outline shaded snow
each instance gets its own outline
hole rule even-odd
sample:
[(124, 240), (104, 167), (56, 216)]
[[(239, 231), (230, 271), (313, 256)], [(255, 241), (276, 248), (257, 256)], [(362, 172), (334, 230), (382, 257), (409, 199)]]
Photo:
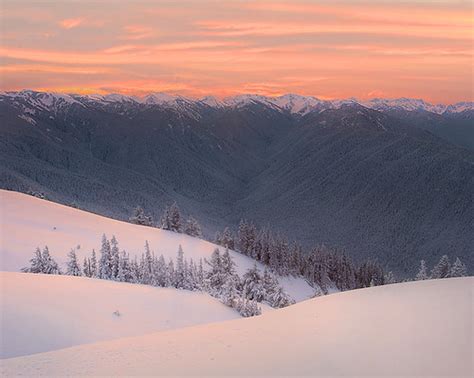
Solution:
[(137, 335), (200, 324), (239, 318), (240, 314), (205, 293), (155, 287), (79, 277), (1, 272), (0, 277), (2, 297), (1, 302), (1, 338), (0, 359), (54, 350), (76, 345)]
[(297, 376), (473, 376), (473, 277), (415, 282), (357, 290), (314, 299), (256, 317), (209, 324), (82, 346), (2, 361), (1, 375), (5, 376), (16, 375), (175, 375)]
[[(144, 253), (144, 243), (148, 240), (151, 250), (157, 255), (163, 254), (166, 260), (176, 258), (179, 245), (181, 244), (186, 258), (191, 258), (197, 262), (201, 259), (209, 258), (213, 251), (217, 246), (209, 242), (185, 235), (150, 227), (140, 226), (111, 219), (16, 192), (0, 190), (0, 229), (2, 233), (0, 248), (0, 270), (9, 271), (17, 271), (28, 265), (36, 247), (48, 246), (51, 254), (63, 268), (69, 249), (81, 246), (77, 251), (78, 261), (82, 264), (84, 256), (90, 256), (92, 249), (99, 253), (103, 232), (110, 238), (115, 235), (119, 243), (120, 250), (124, 249), (132, 256)], [(315, 290), (301, 278), (286, 277), (282, 284), (291, 297), (297, 301), (305, 300), (313, 296)], [(236, 265), (237, 273), (241, 276), (254, 265), (255, 261), (239, 253), (230, 251)], [(257, 264), (263, 271), (263, 265)]]

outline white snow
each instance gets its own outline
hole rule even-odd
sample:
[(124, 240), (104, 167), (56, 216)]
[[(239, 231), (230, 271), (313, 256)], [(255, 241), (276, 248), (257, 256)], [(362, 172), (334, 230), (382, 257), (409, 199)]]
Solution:
[(352, 291), (314, 299), (256, 317), (203, 325), (102, 342), (12, 359), (3, 360), (0, 374), (4, 376), (71, 375), (115, 376), (120, 375), (141, 376), (145, 375), (256, 376), (461, 376), (473, 376), (473, 278), (457, 278), (390, 285)]
[(277, 97), (270, 97), (254, 94), (244, 94), (228, 97), (222, 101), (212, 96), (207, 96), (200, 99), (194, 99), (162, 92), (151, 93), (141, 98), (117, 94), (100, 95), (94, 94), (82, 96), (54, 93), (45, 93), (28, 90), (17, 92), (0, 92), (0, 99), (7, 98), (16, 99), (20, 98), (27, 101), (33, 106), (51, 110), (56, 110), (65, 104), (77, 103), (82, 105), (83, 100), (107, 104), (116, 102), (121, 103), (141, 103), (152, 105), (164, 106), (188, 113), (196, 119), (196, 113), (193, 109), (193, 105), (200, 104), (205, 104), (211, 107), (241, 107), (253, 103), (260, 103), (278, 110), (285, 110), (297, 114), (304, 115), (312, 111), (339, 108), (343, 105), (356, 103), (375, 110), (400, 109), (409, 111), (422, 110), (438, 114), (447, 113), (456, 113), (474, 109), (474, 102), (461, 102), (449, 105), (439, 104), (431, 104), (421, 99), (403, 98), (375, 98), (367, 100), (360, 100), (353, 98), (323, 101), (311, 96), (306, 96), (295, 94), (287, 94)]
[(292, 113), (296, 113), (302, 115), (306, 114), (311, 111), (322, 106), (327, 106), (330, 104), (311, 96), (303, 96), (295, 94), (287, 94), (282, 96), (273, 98), (270, 101), (281, 108), (289, 111)]
[[(73, 248), (80, 246), (77, 252), (78, 260), (82, 263), (84, 256), (90, 256), (92, 249), (98, 253), (101, 243), (101, 238), (104, 233), (110, 238), (115, 235), (119, 243), (120, 250), (124, 249), (132, 256), (144, 253), (144, 245), (146, 240), (156, 255), (163, 254), (165, 258), (176, 258), (179, 245), (181, 244), (186, 258), (192, 258), (196, 263), (201, 259), (209, 258), (216, 245), (200, 239), (155, 228), (135, 225), (111, 219), (16, 192), (0, 190), (0, 271), (18, 271), (27, 265), (36, 248), (48, 246), (51, 254), (62, 267), (65, 262), (67, 253)], [(301, 278), (286, 277), (281, 283), (290, 296), (297, 301), (304, 300), (313, 296), (315, 290)], [(242, 276), (254, 264), (254, 260), (234, 251), (229, 251), (236, 264), (237, 273)], [(256, 263), (263, 270), (263, 265)]]
[(0, 277), (2, 297), (0, 302), (2, 315), (1, 332), (0, 358), (8, 358), (59, 349), (76, 345), (131, 336), (143, 335), (148, 333), (200, 324), (240, 318), (237, 312), (204, 293), (115, 282), (81, 277), (1, 272)]

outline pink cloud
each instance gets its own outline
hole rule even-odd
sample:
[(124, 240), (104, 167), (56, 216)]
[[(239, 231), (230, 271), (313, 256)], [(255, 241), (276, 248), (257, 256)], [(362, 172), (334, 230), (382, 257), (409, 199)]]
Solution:
[(84, 21), (84, 19), (82, 18), (70, 18), (68, 19), (64, 19), (59, 22), (59, 24), (62, 28), (66, 29), (70, 29), (75, 28), (81, 25)]

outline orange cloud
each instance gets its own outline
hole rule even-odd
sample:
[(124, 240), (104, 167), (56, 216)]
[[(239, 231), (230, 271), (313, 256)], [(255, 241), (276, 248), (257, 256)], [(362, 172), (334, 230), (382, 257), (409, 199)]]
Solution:
[(149, 38), (153, 36), (153, 30), (151, 27), (139, 25), (128, 25), (124, 27), (124, 31), (127, 33), (122, 37), (122, 39), (127, 40), (139, 40)]
[[(2, 89), (46, 88), (64, 91), (114, 92), (137, 94), (158, 90), (193, 95), (213, 94), (220, 96), (249, 92), (271, 95), (293, 92), (327, 98), (375, 95), (417, 97), (444, 102), (471, 100), (473, 83), (472, 70), (472, 7), (469, 1), (427, 1), (365, 0), (271, 1), (245, 2), (239, 1), (217, 2), (213, 0), (160, 2), (123, 1), (113, 7), (100, 0), (67, 3), (51, 0), (38, 6), (34, 0), (6, 1), (1, 17), (4, 33), (0, 49)], [(65, 30), (74, 29), (74, 33), (60, 33), (57, 25)]]
[(68, 19), (64, 19), (59, 22), (59, 24), (62, 28), (66, 29), (70, 29), (75, 28), (81, 25), (84, 21), (84, 19), (82, 18), (70, 18)]

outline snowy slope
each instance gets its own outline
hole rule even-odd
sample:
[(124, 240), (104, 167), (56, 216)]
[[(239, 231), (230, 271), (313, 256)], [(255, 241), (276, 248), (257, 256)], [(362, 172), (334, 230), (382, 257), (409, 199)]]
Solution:
[[(191, 258), (197, 262), (201, 258), (209, 258), (216, 245), (203, 240), (155, 228), (133, 225), (61, 205), (16, 192), (0, 190), (0, 271), (18, 271), (29, 263), (36, 247), (48, 246), (52, 256), (63, 266), (66, 260), (66, 256), (70, 249), (80, 246), (77, 252), (79, 263), (83, 261), (84, 256), (90, 256), (92, 249), (99, 251), (103, 232), (109, 237), (116, 235), (120, 249), (124, 249), (133, 256), (134, 254), (141, 255), (144, 251), (144, 246), (146, 239), (156, 255), (163, 254), (165, 258), (176, 258), (178, 247), (182, 246), (186, 258)], [(280, 282), (293, 299), (299, 301), (312, 297), (315, 291), (304, 280), (285, 276)], [(238, 275), (243, 275), (245, 271), (253, 266), (254, 260), (236, 252), (231, 251)], [(264, 266), (257, 264), (262, 270)]]
[(209, 375), (266, 376), (274, 375), (291, 376), (343, 376), (473, 376), (473, 278), (460, 278), (407, 283), (357, 290), (314, 299), (256, 317), (211, 324), (104, 342), (2, 361), (1, 375), (174, 375)]
[[(200, 324), (239, 318), (238, 313), (206, 294), (168, 288), (160, 288), (79, 277), (0, 272), (1, 293), (0, 310), (2, 315), (1, 332), (0, 358), (5, 358), (25, 355), (59, 349), (76, 345), (131, 336), (143, 335), (148, 333)], [(115, 311), (119, 312), (120, 316), (114, 315)]]

